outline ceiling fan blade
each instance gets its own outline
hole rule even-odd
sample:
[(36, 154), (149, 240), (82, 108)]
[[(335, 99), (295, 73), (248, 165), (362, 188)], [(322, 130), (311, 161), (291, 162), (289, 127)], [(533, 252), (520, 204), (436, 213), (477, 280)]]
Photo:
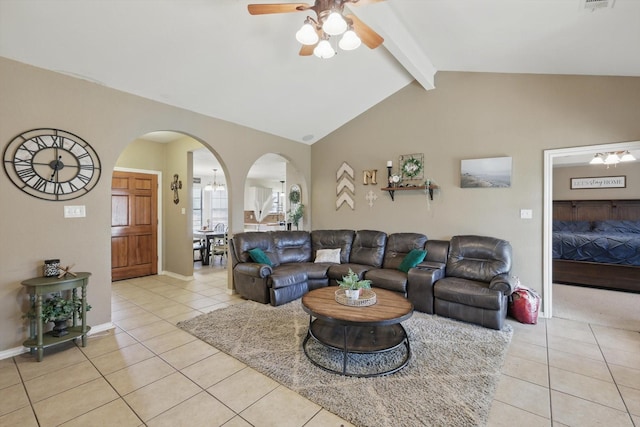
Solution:
[(312, 7), (311, 5), (304, 3), (280, 3), (276, 4), (248, 4), (248, 10), (251, 15), (271, 14), (280, 13), (296, 12), (306, 10)]
[(349, 3), (354, 6), (366, 5), (371, 4), (378, 3), (387, 0), (348, 0), (344, 3)]
[(299, 55), (302, 56), (310, 56), (312, 55), (317, 44), (313, 44), (315, 45), (302, 45), (301, 50), (300, 48)]
[(383, 43), (384, 39), (377, 33), (358, 18), (354, 15), (351, 14), (346, 17), (352, 20), (354, 30), (363, 43), (370, 48), (374, 49)]

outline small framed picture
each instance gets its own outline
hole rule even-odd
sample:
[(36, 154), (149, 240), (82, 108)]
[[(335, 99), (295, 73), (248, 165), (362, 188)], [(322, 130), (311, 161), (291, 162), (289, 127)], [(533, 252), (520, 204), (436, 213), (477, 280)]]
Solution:
[(499, 157), (497, 158), (471, 159), (461, 161), (461, 188), (507, 188), (511, 187), (512, 157)]

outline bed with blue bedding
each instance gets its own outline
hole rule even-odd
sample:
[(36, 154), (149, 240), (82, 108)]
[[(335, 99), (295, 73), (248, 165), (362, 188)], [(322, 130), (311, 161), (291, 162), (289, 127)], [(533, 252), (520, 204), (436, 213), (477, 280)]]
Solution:
[[(601, 207), (610, 205), (612, 201), (603, 201), (603, 206), (590, 201), (580, 209), (576, 209), (577, 202), (573, 201), (572, 218), (579, 217), (575, 211), (581, 213), (583, 218), (603, 217), (607, 219), (581, 219), (577, 220), (567, 219), (554, 219), (552, 237), (553, 277), (554, 282), (598, 287), (636, 292), (640, 292), (640, 216), (636, 216), (635, 209), (628, 215), (609, 215), (609, 211)], [(611, 216), (621, 216), (634, 219), (608, 219)], [(555, 213), (556, 202), (554, 202), (554, 218), (563, 216)], [(592, 209), (586, 211), (585, 206)]]
[(554, 221), (553, 228), (553, 258), (558, 259), (627, 265), (640, 266), (640, 221), (628, 221), (610, 220), (608, 221)]

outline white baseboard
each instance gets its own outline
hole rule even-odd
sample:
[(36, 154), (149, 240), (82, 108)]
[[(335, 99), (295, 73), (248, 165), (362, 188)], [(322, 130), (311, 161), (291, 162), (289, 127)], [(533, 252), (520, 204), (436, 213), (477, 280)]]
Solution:
[(193, 275), (189, 276), (186, 276), (175, 273), (168, 271), (163, 271), (159, 274), (162, 275), (167, 275), (167, 276), (181, 280), (187, 281), (194, 280), (194, 276)]
[[(17, 347), (1, 351), (0, 352), (0, 360), (6, 359), (12, 357), (18, 356), (19, 355), (30, 351), (30, 349), (22, 346)], [(89, 330), (88, 336), (94, 335), (111, 329), (115, 328), (114, 324), (110, 322), (95, 326), (92, 326), (90, 332)]]

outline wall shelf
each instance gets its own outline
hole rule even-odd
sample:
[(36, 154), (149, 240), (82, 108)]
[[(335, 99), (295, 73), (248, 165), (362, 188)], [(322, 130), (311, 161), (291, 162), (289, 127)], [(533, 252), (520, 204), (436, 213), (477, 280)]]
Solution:
[(392, 200), (394, 200), (395, 191), (419, 191), (428, 190), (429, 198), (433, 201), (433, 191), (440, 187), (434, 184), (428, 186), (417, 186), (395, 187), (385, 187), (380, 189), (388, 192)]

